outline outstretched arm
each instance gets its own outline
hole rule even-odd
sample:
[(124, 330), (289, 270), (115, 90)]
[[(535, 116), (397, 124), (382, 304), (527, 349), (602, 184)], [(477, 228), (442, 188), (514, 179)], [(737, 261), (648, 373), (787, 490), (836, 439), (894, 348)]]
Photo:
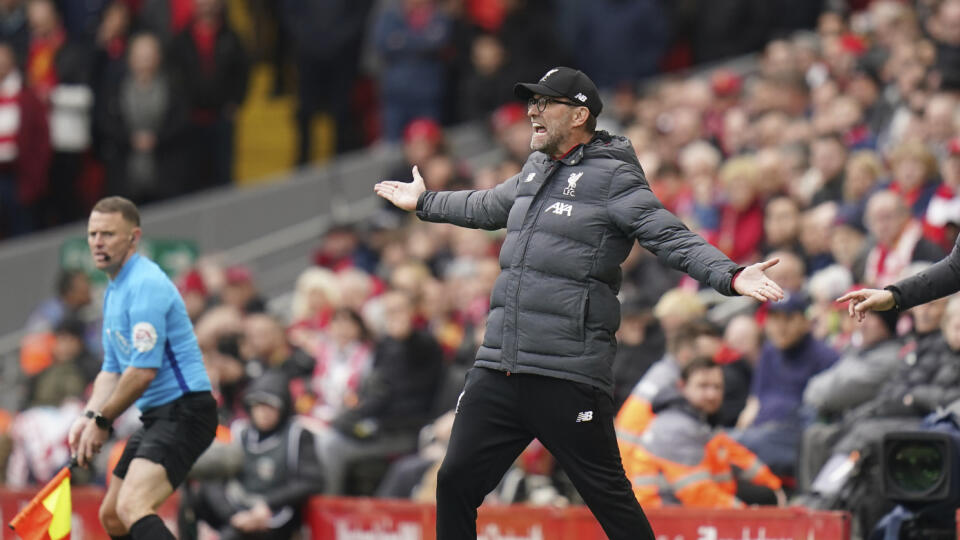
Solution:
[(892, 309), (903, 311), (913, 307), (951, 294), (960, 290), (960, 236), (950, 255), (913, 276), (902, 280), (881, 290), (875, 289), (865, 289), (851, 292), (839, 298), (837, 302), (849, 302), (848, 311), (851, 317), (857, 316), (859, 321), (863, 320), (866, 311), (884, 311)]
[(641, 245), (657, 255), (660, 260), (670, 266), (686, 273), (726, 295), (738, 294), (751, 297), (761, 302), (783, 299), (783, 290), (763, 272), (779, 262), (778, 258), (751, 265), (739, 270), (735, 263), (699, 235), (689, 230), (678, 217), (665, 209), (650, 189), (639, 167), (624, 165), (614, 173), (608, 210), (612, 221), (628, 235), (637, 239)]
[(489, 190), (430, 191), (426, 190), (424, 181), (416, 166), (412, 171), (414, 179), (411, 183), (391, 181), (383, 181), (374, 186), (375, 193), (388, 200), (399, 208), (409, 211), (417, 211), (417, 217), (423, 221), (449, 223), (464, 227), (494, 230), (505, 227), (516, 192), (518, 174)]

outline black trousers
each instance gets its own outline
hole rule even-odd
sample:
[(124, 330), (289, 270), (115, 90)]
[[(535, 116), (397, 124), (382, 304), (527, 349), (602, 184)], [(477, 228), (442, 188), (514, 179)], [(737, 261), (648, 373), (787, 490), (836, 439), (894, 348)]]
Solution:
[(615, 413), (611, 397), (597, 387), (545, 376), (512, 374), (481, 368), (473, 368), (468, 374), (445, 457), (438, 475), (437, 500), (437, 540), (454, 540), (476, 538), (477, 508), (532, 439), (537, 437), (551, 453), (569, 477), (609, 538), (616, 540), (655, 540), (649, 523), (634, 495), (623, 469), (613, 424)]

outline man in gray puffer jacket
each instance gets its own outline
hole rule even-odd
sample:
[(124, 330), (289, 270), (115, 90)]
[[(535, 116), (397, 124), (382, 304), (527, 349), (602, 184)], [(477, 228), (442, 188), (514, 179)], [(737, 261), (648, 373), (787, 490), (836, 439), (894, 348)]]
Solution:
[(520, 173), (492, 189), (480, 191), (428, 192), (416, 167), (413, 183), (387, 181), (376, 184), (376, 193), (423, 220), (491, 230), (508, 228), (500, 254), (501, 273), (492, 292), (486, 334), (460, 399), (450, 444), (438, 477), (437, 537), (441, 540), (476, 537), (476, 508), (532, 438), (537, 437), (561, 464), (610, 538), (655, 538), (623, 472), (613, 426), (611, 363), (617, 347), (614, 336), (620, 321), (618, 294), (621, 278), (620, 266), (637, 240), (663, 261), (728, 295), (745, 294), (762, 301), (782, 299), (782, 290), (763, 273), (776, 259), (741, 269), (665, 209), (650, 190), (629, 140), (594, 129), (602, 106), (595, 84), (581, 71), (561, 67), (549, 70), (537, 83), (516, 85), (514, 94), (527, 101), (527, 113), (532, 123), (531, 154)]

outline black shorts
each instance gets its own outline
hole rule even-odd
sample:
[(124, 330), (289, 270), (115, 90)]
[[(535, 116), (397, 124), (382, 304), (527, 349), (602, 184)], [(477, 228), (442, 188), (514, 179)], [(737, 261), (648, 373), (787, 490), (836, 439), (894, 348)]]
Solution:
[(140, 416), (143, 424), (129, 439), (112, 475), (124, 479), (133, 458), (144, 458), (164, 466), (171, 486), (175, 489), (182, 483), (196, 460), (208, 447), (214, 439), (218, 423), (216, 402), (210, 392), (195, 392), (185, 394), (172, 402), (148, 410)]

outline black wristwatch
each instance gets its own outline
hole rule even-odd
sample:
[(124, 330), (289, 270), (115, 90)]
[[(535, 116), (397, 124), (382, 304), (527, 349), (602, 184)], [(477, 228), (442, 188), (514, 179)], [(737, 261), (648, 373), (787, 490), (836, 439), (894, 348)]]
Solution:
[(112, 426), (112, 422), (102, 415), (102, 414), (98, 412), (94, 414), (94, 421), (98, 428), (112, 433), (113, 429)]

